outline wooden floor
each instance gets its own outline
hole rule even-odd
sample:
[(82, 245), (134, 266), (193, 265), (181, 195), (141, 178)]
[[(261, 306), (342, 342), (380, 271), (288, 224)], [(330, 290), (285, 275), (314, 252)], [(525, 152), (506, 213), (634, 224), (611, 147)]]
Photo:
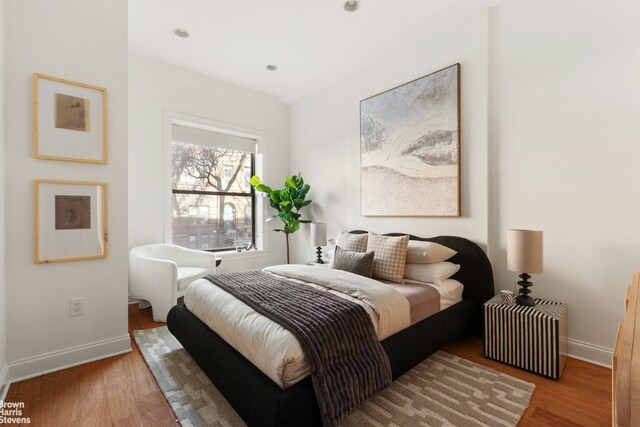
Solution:
[(575, 359), (568, 358), (560, 380), (554, 380), (491, 360), (484, 357), (482, 340), (477, 338), (463, 338), (447, 346), (443, 350), (461, 357), (535, 384), (536, 386), (531, 402), (518, 426), (551, 426), (555, 427), (568, 426), (611, 426), (611, 370)]
[[(23, 417), (30, 417), (32, 426), (162, 426), (179, 425), (146, 365), (133, 339), (133, 351), (127, 354), (87, 364), (17, 383), (12, 384), (6, 400), (13, 402), (25, 402)], [(531, 403), (519, 426), (611, 426), (611, 370), (569, 358), (560, 380), (556, 381), (487, 359), (482, 356), (482, 341), (476, 338), (463, 338), (446, 347), (445, 351), (536, 384), (536, 388)], [(129, 332), (163, 325), (152, 321), (150, 310), (139, 310), (137, 305), (129, 305)]]

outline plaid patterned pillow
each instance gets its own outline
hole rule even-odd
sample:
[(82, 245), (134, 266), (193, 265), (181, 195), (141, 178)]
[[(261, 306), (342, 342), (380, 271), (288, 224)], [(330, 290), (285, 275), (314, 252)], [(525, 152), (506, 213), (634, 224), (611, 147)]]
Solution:
[(346, 232), (339, 232), (336, 238), (335, 245), (343, 249), (348, 251), (361, 252), (366, 252), (367, 250), (368, 234), (354, 234)]
[(401, 236), (395, 237), (378, 235), (370, 231), (366, 251), (369, 252), (374, 251), (373, 278), (377, 279), (388, 280), (397, 283), (404, 283), (403, 279), (409, 236)]

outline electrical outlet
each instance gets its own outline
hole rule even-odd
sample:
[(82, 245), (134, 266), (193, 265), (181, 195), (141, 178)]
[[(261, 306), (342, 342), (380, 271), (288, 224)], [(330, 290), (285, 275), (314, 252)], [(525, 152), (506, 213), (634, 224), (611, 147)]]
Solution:
[(74, 316), (83, 315), (84, 313), (84, 298), (75, 298), (77, 299), (73, 299), (69, 300), (69, 316)]

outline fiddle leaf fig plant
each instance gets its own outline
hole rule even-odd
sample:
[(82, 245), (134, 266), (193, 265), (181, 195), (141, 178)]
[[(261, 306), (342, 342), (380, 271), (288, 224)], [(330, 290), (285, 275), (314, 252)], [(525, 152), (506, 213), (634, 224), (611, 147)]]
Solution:
[(305, 200), (310, 189), (309, 185), (304, 183), (301, 173), (290, 177), (288, 175), (285, 180), (284, 188), (280, 189), (274, 189), (263, 183), (258, 176), (253, 176), (249, 183), (254, 187), (256, 191), (264, 193), (268, 196), (270, 205), (278, 213), (268, 217), (267, 222), (276, 219), (281, 220), (284, 226), (273, 231), (285, 233), (287, 263), (290, 263), (289, 248), (289, 235), (299, 230), (301, 223), (308, 223), (312, 221), (302, 219), (299, 211), (303, 208), (311, 204), (312, 200)]

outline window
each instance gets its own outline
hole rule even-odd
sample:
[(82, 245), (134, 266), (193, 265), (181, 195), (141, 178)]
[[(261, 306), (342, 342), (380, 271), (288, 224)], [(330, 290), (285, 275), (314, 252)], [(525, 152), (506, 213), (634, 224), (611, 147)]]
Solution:
[(245, 226), (250, 226), (252, 221), (252, 211), (251, 206), (247, 205), (246, 205), (244, 210)]
[(236, 169), (235, 165), (225, 165), (224, 168), (224, 177), (223, 186), (227, 186), (231, 181), (234, 171), (234, 169)]
[(183, 247), (215, 251), (228, 250), (250, 243), (255, 244), (255, 225), (253, 219), (255, 215), (254, 190), (249, 183), (250, 177), (255, 174), (255, 141), (212, 131), (173, 125), (173, 139), (171, 144), (172, 168), (172, 242)]

